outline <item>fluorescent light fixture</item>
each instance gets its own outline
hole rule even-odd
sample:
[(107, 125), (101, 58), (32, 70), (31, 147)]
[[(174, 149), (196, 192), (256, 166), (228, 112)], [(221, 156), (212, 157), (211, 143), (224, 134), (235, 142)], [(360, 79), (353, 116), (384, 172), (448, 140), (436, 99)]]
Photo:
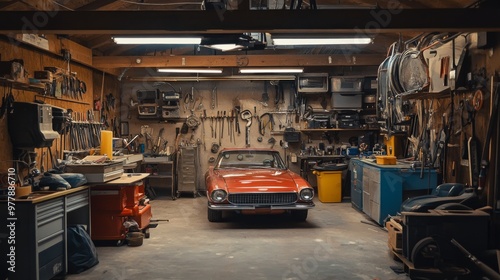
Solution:
[(239, 73), (245, 74), (258, 73), (262, 74), (263, 73), (302, 73), (304, 69), (300, 68), (241, 68), (240, 70), (239, 68)]
[(211, 45), (203, 45), (206, 47), (219, 50), (222, 51), (227, 51), (243, 49), (244, 47), (244, 46), (236, 44), (215, 44)]
[(336, 45), (353, 44), (351, 45), (358, 44), (368, 44), (372, 42), (372, 38), (273, 38), (274, 45)]
[(201, 38), (197, 37), (114, 37), (113, 39), (116, 44), (201, 44)]
[(222, 69), (217, 69), (205, 68), (201, 69), (187, 68), (160, 68), (156, 71), (164, 73), (205, 73), (220, 74), (222, 73)]

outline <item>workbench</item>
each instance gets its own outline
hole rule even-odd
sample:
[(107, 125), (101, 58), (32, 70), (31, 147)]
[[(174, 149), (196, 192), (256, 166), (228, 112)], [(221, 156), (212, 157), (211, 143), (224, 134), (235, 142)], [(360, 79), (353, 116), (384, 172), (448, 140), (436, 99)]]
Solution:
[(401, 203), (406, 199), (412, 197), (431, 193), (437, 186), (438, 180), (436, 170), (427, 168), (425, 170), (417, 169), (413, 169), (410, 163), (406, 163), (399, 161), (394, 165), (380, 165), (375, 162), (375, 159), (351, 159), (349, 164), (351, 172), (351, 199), (353, 207), (361, 210), (369, 216), (380, 225), (384, 225), (384, 221), (389, 215), (394, 216), (400, 211)]
[(339, 163), (343, 162), (343, 161), (345, 157), (344, 155), (325, 155), (321, 156), (317, 155), (299, 155), (298, 157), (300, 165), (300, 176), (307, 180), (308, 180), (308, 175), (310, 170), (309, 165), (309, 163), (314, 161), (315, 162), (319, 161), (326, 162), (332, 162)]
[(113, 240), (117, 241), (117, 245), (122, 245), (129, 230), (124, 226), (124, 222), (131, 218), (137, 222), (140, 229), (149, 237), (149, 225), (152, 215), (151, 206), (146, 199), (144, 185), (144, 179), (148, 177), (150, 173), (125, 173), (119, 178), (108, 182), (91, 185), (91, 204), (92, 208), (91, 215), (92, 231), (91, 236), (92, 240)]
[(11, 229), (5, 226), (0, 227), (0, 270), (3, 277), (10, 265), (7, 261), (13, 259), (6, 254), (12, 251), (10, 246), (14, 246), (15, 273), (7, 273), (8, 279), (32, 279), (39, 280), (50, 279), (57, 275), (65, 275), (67, 271), (67, 229), (69, 225), (82, 224), (87, 226), (87, 232), (91, 232), (90, 221), (89, 189), (86, 185), (62, 191), (47, 191), (35, 192), (30, 195), (14, 199), (14, 215), (10, 215), (7, 208), (8, 202), (4, 200), (0, 202), (1, 207), (0, 218), (3, 223), (16, 225)]

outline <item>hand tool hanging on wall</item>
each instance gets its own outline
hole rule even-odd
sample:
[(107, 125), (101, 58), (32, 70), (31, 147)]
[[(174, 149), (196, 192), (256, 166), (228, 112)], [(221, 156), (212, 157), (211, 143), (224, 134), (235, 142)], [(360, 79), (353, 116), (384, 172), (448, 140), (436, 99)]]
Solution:
[(212, 88), (211, 97), (211, 108), (214, 109), (217, 107), (217, 88), (215, 85), (213, 89)]
[(446, 159), (444, 157), (444, 152), (446, 145), (446, 133), (447, 129), (446, 120), (446, 114), (442, 114), (442, 127), (440, 131), (438, 133), (436, 138), (436, 142), (434, 147), (435, 151), (434, 152), (434, 156), (432, 165), (437, 168), (444, 178), (445, 169), (444, 171), (443, 167), (443, 163)]
[(224, 121), (226, 117), (226, 111), (223, 111), (223, 115), (221, 111), (221, 120), (222, 118), (221, 122), (222, 120), (221, 127), (221, 138), (223, 138), (224, 130)]
[(230, 115), (229, 111), (227, 114), (227, 118), (226, 115), (226, 111), (224, 111), (224, 115), (227, 119), (226, 121), (228, 126), (227, 132), (229, 137), (230, 135), (231, 137), (231, 130), (230, 119)]
[(469, 174), (470, 182), (471, 186), (476, 187), (478, 186), (479, 168), (479, 161), (480, 155), (478, 155), (479, 151), (479, 144), (477, 138), (475, 134), (475, 110), (470, 106), (466, 106), (470, 108), (468, 108), (469, 114), (471, 121), (471, 135), (468, 140), (468, 148), (469, 170)]
[(497, 86), (494, 92), (492, 92), (494, 100), (493, 101), (492, 112), (489, 121), (486, 137), (483, 148), (482, 152), (482, 156), (480, 165), (480, 169), (478, 181), (478, 191), (482, 191), (484, 189), (486, 182), (487, 170), (489, 166), (489, 148), (492, 135), (493, 131), (499, 120), (498, 117), (499, 94), (497, 93), (499, 85)]
[(249, 137), (250, 133), (250, 127), (252, 123), (252, 114), (250, 110), (243, 110), (240, 115), (241, 119), (246, 121), (247, 122), (246, 124), (245, 139), (245, 143), (248, 148), (250, 145), (250, 141)]
[(202, 141), (204, 149), (205, 152), (206, 150), (206, 141), (205, 128), (206, 110), (203, 110), (203, 113), (201, 114), (200, 115), (201, 124), (202, 128)]
[(223, 136), (223, 113), (221, 110), (219, 115), (218, 113), (218, 119), (219, 125), (218, 123), (219, 131), (219, 146), (223, 143), (221, 143)]
[(158, 135), (157, 140), (155, 144), (152, 149), (152, 154), (158, 154), (159, 150), (160, 152), (160, 147), (162, 139), (163, 131), (164, 133), (164, 128), (161, 128)]
[(264, 91), (262, 95), (262, 99), (260, 103), (265, 107), (267, 107), (268, 106), (269, 96), (267, 89), (268, 89), (268, 84), (267, 86), (268, 81), (264, 81)]
[(239, 109), (235, 108), (234, 110), (235, 114), (235, 132), (239, 135), (241, 134), (239, 122), (239, 117), (240, 113)]
[(210, 124), (211, 134), (211, 138), (214, 138), (214, 117), (212, 116), (208, 117), (210, 118)]
[(283, 83), (279, 81), (272, 81), (271, 84), (273, 84), (275, 89), (275, 97), (274, 104), (276, 108), (278, 108), (280, 103), (284, 103), (284, 96)]
[(217, 115), (216, 117), (214, 116), (215, 127), (214, 134), (214, 138), (217, 139), (217, 136), (218, 124), (220, 116), (219, 115), (219, 111), (217, 111)]
[(272, 114), (268, 113), (263, 113), (259, 118), (259, 123), (258, 121), (259, 127), (259, 134), (263, 136), (265, 135), (265, 131), (267, 126), (270, 126), (270, 131), (273, 131), (274, 123), (274, 119)]
[(231, 114), (229, 118), (229, 125), (228, 129), (230, 138), (230, 143), (231, 141), (235, 143), (235, 139), (233, 127), (234, 119), (234, 110), (231, 110)]

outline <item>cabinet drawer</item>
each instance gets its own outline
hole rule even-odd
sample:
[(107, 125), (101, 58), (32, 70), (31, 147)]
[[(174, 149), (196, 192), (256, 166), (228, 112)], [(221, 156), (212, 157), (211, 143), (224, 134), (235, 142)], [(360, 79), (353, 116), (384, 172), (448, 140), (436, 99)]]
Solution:
[(372, 180), (378, 183), (382, 182), (381, 181), (381, 178), (380, 180), (381, 175), (380, 170), (376, 169), (377, 170), (372, 170), (372, 172), (371, 176)]
[(37, 230), (36, 235), (36, 239), (39, 243), (59, 232), (63, 232), (65, 228), (64, 219), (64, 203), (62, 198), (60, 199), (52, 200), (47, 202), (41, 203), (36, 206), (36, 224)]
[(67, 196), (66, 201), (67, 205), (66, 206), (67, 212), (69, 212), (79, 208), (87, 206), (89, 203), (89, 196), (88, 191), (83, 191), (85, 192), (82, 192), (71, 194)]
[(377, 203), (373, 201), (370, 201), (370, 214), (369, 214), (371, 217), (373, 219), (378, 223), (380, 224), (380, 204)]
[(370, 184), (370, 191), (371, 199), (377, 203), (380, 203), (380, 183), (378, 182), (373, 182), (373, 180)]
[(364, 191), (363, 192), (363, 202), (362, 200), (363, 208), (363, 212), (369, 215), (371, 214), (370, 205), (371, 205), (370, 200), (370, 194)]
[(187, 174), (194, 175), (196, 171), (196, 169), (194, 167), (190, 166), (183, 166), (181, 172), (182, 170), (182, 174)]
[(39, 279), (50, 279), (57, 275), (65, 270), (64, 247), (64, 242), (59, 242), (48, 248), (44, 250), (39, 253)]

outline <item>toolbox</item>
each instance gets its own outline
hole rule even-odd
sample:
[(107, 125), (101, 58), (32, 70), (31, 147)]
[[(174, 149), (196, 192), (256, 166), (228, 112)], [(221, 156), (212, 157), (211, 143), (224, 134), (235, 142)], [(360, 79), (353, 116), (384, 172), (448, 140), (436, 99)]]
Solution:
[(115, 160), (107, 162), (102, 163), (82, 164), (66, 164), (66, 172), (75, 173), (80, 173), (84, 175), (89, 183), (102, 183), (107, 182), (120, 177), (124, 173), (123, 164), (123, 160)]
[(376, 160), (377, 164), (384, 165), (395, 165), (397, 162), (397, 158), (394, 156), (376, 156)]

